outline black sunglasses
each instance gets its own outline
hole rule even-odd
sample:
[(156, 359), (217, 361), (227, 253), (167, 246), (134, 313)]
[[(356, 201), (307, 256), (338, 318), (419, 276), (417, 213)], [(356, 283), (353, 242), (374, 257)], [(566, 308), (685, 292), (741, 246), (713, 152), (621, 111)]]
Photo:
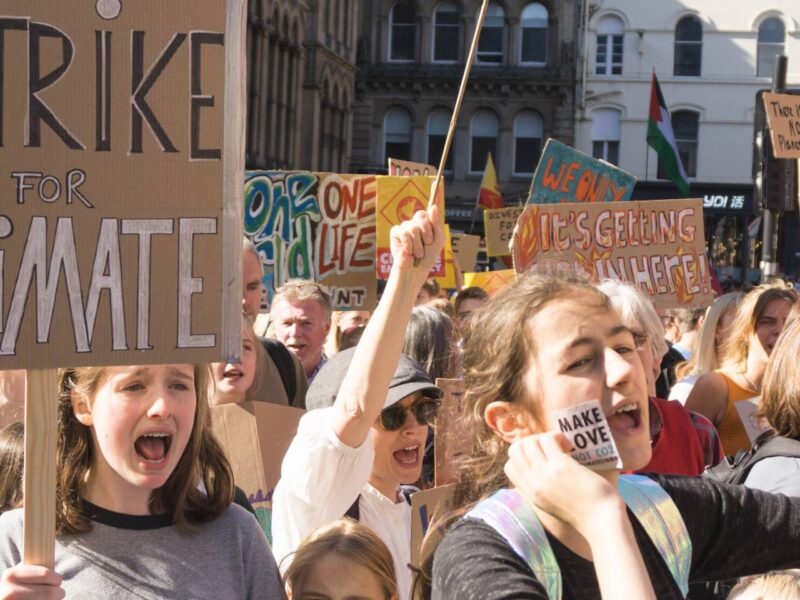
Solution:
[(397, 431), (405, 425), (407, 418), (407, 411), (412, 410), (419, 425), (431, 425), (433, 422), (440, 404), (440, 400), (432, 398), (426, 398), (417, 402), (408, 408), (404, 408), (396, 404), (382, 410), (380, 416), (380, 420), (382, 428), (387, 431)]

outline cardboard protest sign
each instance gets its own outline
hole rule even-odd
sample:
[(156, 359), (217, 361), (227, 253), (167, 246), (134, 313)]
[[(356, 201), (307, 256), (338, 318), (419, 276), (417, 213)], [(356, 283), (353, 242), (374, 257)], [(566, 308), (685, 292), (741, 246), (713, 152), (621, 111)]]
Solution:
[(569, 407), (552, 413), (551, 418), (562, 432), (573, 444), (570, 454), (577, 462), (593, 470), (622, 469), (622, 462), (617, 450), (609, 425), (598, 400), (593, 400)]
[(411, 566), (419, 567), (423, 556), (427, 554), (426, 549), (434, 548), (443, 535), (445, 531), (437, 531), (431, 534), (423, 549), (423, 541), (428, 533), (431, 523), (445, 511), (449, 509), (449, 504), (455, 490), (455, 485), (446, 485), (448, 486), (436, 487), (415, 493), (411, 497)]
[(388, 174), (391, 176), (435, 176), (437, 171), (436, 167), (426, 164), (402, 160), (393, 158), (388, 158)]
[(328, 173), (268, 171), (250, 171), (245, 174), (244, 203), (244, 232), (253, 242), (265, 266), (264, 284), (269, 300), (277, 288), (291, 278), (312, 279), (327, 287), (335, 310), (372, 310), (376, 304), (375, 253), (375, 205), (377, 192), (375, 175), (343, 175)]
[(454, 261), (454, 253), (452, 247), (452, 240), (449, 225), (445, 224), (444, 227), (445, 235), (444, 258), (444, 275), (435, 278), (439, 284), (441, 289), (454, 289), (457, 287)]
[(485, 290), (491, 296), (516, 280), (516, 272), (512, 269), (504, 269), (506, 270), (464, 273), (464, 287), (479, 287)]
[(498, 209), (490, 209), (484, 210), (483, 214), (487, 256), (507, 256), (511, 254), (510, 245), (513, 233), (517, 220), (524, 210), (525, 206), (514, 206)]
[[(377, 276), (382, 279), (387, 279), (391, 268), (392, 258), (389, 245), (391, 227), (409, 219), (418, 211), (426, 209), (432, 188), (434, 177), (426, 176), (399, 177), (391, 176), (377, 176), (377, 187), (376, 238), (377, 239), (376, 268)], [(441, 277), (445, 275), (444, 249), (439, 259), (430, 272), (430, 277)], [(444, 185), (442, 181), (438, 189), (436, 202), (444, 216)]]
[(800, 158), (800, 96), (796, 95), (764, 92), (762, 96), (771, 138), (773, 157), (780, 159), (793, 159)]
[(54, 2), (50, 0), (6, 0), (0, 19), (0, 83), (0, 193), (4, 207), (0, 216), (0, 325), (0, 364), (2, 368), (193, 362), (216, 360), (240, 352), (241, 181), (230, 176), (243, 171), (245, 11), (243, 1), (182, 0), (140, 3), (96, 2)]
[(577, 274), (597, 280), (609, 278), (632, 283), (651, 296), (658, 308), (706, 306), (714, 301), (705, 246), (701, 199), (675, 200), (592, 204), (528, 205), (518, 221), (513, 240), (514, 267), (518, 273), (529, 271), (551, 274)]
[(480, 247), (480, 236), (461, 233), (451, 233), (451, 240), (453, 253), (458, 261), (461, 268), (470, 270), (475, 268)]
[(435, 384), (445, 392), (436, 417), (436, 426), (434, 431), (435, 483), (437, 487), (457, 482), (457, 474), (460, 461), (469, 456), (472, 450), (472, 437), (464, 416), (465, 409), (464, 402), (464, 382), (460, 379), (446, 379), (438, 378)]
[(553, 139), (548, 139), (546, 143), (534, 175), (527, 204), (542, 204), (572, 202), (614, 202), (628, 200), (631, 196), (636, 181), (635, 177), (604, 161), (593, 158), (571, 147)]
[(280, 478), (281, 465), (285, 454), (296, 433), (299, 421), (305, 412), (301, 409), (257, 401), (250, 401), (239, 404), (231, 404), (211, 407), (211, 417), (213, 433), (222, 446), (231, 465), (236, 485), (245, 492), (268, 539), (272, 542), (271, 529), (272, 498), (275, 487)]

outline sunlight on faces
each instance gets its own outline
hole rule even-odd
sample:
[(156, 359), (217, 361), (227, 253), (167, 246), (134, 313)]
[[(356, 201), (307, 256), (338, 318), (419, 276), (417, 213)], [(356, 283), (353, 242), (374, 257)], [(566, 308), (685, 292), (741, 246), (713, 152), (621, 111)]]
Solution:
[(406, 410), (406, 420), (404, 425), (396, 431), (386, 431), (380, 424), (380, 417), (371, 430), (373, 447), (375, 455), (370, 483), (389, 498), (394, 499), (396, 488), (401, 484), (411, 484), (418, 480), (421, 473), (424, 448), (429, 426), (419, 424), (410, 407), (425, 397), (421, 391), (408, 396), (397, 404)]
[(481, 308), (487, 301), (475, 298), (468, 298), (460, 303), (458, 308), (457, 317), (458, 324), (460, 328), (464, 328), (468, 326), (472, 318), (474, 312)]
[(211, 372), (215, 387), (211, 405), (218, 405), (243, 402), (249, 389), (253, 384), (256, 372), (257, 355), (255, 346), (256, 342), (253, 332), (249, 334), (244, 330), (242, 340), (241, 363), (211, 363)]
[(337, 323), (340, 331), (345, 332), (352, 329), (366, 325), (370, 317), (370, 311), (344, 311), (339, 315)]
[(260, 259), (256, 256), (254, 252), (248, 250), (243, 252), (243, 270), (242, 274), (243, 296), (243, 313), (254, 320), (260, 311), (260, 307), (262, 295), (262, 268)]
[(784, 299), (776, 298), (767, 303), (762, 315), (755, 324), (755, 330), (751, 337), (750, 352), (756, 352), (758, 358), (766, 362), (783, 330), (787, 318), (792, 307), (791, 303)]
[(320, 303), (312, 299), (291, 302), (279, 297), (273, 304), (271, 311), (274, 332), (276, 337), (299, 358), (306, 372), (310, 373), (318, 364), (321, 358), (322, 347), (330, 328), (330, 322), (326, 317), (324, 310)]
[[(532, 319), (530, 327), (537, 349), (536, 360), (531, 361), (524, 375), (528, 395), (537, 405), (537, 412), (546, 420), (548, 430), (558, 430), (551, 413), (591, 400), (599, 401), (607, 419), (625, 470), (635, 470), (646, 465), (651, 457), (648, 417), (647, 384), (644, 369), (630, 330), (623, 326), (615, 311), (564, 300), (550, 303)], [(527, 423), (532, 433), (538, 430), (533, 417), (529, 417)], [(623, 412), (619, 409), (633, 404), (637, 410)]]
[(197, 400), (193, 365), (152, 365), (148, 366), (106, 367), (93, 398), (88, 401), (73, 396), (73, 409), (80, 423), (91, 427), (94, 447), (93, 459), (87, 484), (87, 499), (105, 507), (122, 500), (139, 505), (141, 514), (147, 514), (147, 502), (151, 491), (164, 486), (180, 459), (192, 434)]
[(292, 590), (291, 600), (386, 600), (379, 580), (368, 568), (336, 553), (330, 553), (325, 555), (311, 567), (298, 590)]

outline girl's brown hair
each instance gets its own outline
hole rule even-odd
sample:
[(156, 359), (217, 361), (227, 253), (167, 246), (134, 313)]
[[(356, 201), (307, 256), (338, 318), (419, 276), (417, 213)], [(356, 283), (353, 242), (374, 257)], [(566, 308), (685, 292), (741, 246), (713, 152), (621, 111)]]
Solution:
[(765, 418), (769, 424), (780, 436), (800, 439), (800, 378), (797, 371), (797, 361), (800, 354), (800, 321), (794, 318), (781, 335), (770, 356), (764, 375), (758, 416)]
[(782, 281), (778, 281), (760, 285), (752, 290), (740, 301), (727, 341), (723, 347), (722, 356), (722, 366), (731, 368), (739, 372), (745, 372), (751, 337), (755, 330), (769, 303), (775, 300), (785, 300), (792, 305), (796, 304), (798, 297), (795, 290)]
[(318, 529), (307, 537), (292, 556), (292, 562), (286, 571), (284, 577), (284, 583), (297, 599), (301, 597), (303, 586), (311, 568), (327, 555), (334, 554), (367, 568), (375, 577), (381, 586), (384, 600), (397, 599), (398, 593), (393, 559), (387, 547), (373, 531), (364, 525), (347, 518), (342, 518)]
[[(197, 399), (193, 427), (189, 441), (177, 465), (165, 484), (151, 493), (150, 508), (152, 514), (172, 514), (174, 524), (184, 531), (190, 531), (192, 526), (212, 521), (222, 514), (233, 501), (234, 487), (232, 471), (222, 449), (211, 432), (210, 413), (207, 396), (210, 376), (208, 365), (194, 365), (194, 382)], [(75, 394), (91, 404), (106, 372), (106, 366), (59, 369), (59, 389), (57, 434), (58, 438), (57, 461), (58, 465), (56, 523), (57, 532), (69, 534), (88, 532), (91, 528), (90, 521), (83, 510), (82, 494), (86, 475), (94, 462), (96, 449), (93, 444), (91, 429), (78, 421), (73, 412), (72, 399)], [(201, 482), (205, 491), (198, 489)]]
[[(528, 274), (490, 299), (477, 314), (465, 338), (463, 351), (465, 419), (474, 439), (471, 456), (461, 463), (458, 480), (450, 506), (455, 509), (432, 524), (429, 530), (428, 542), (480, 500), (497, 490), (510, 485), (504, 471), (509, 446), (485, 422), (484, 411), (491, 402), (498, 400), (514, 403), (525, 403), (534, 420), (541, 424), (543, 420), (535, 399), (528, 396), (523, 375), (530, 366), (536, 364), (537, 340), (531, 321), (551, 302), (569, 302), (583, 310), (612, 311), (611, 305), (606, 295), (586, 281)], [(428, 597), (432, 563), (433, 543), (423, 543), (424, 564), (416, 584), (423, 597)]]
[(0, 430), (0, 514), (17, 507), (21, 504), (23, 494), (22, 483), (24, 459), (24, 428), (22, 422), (14, 422)]

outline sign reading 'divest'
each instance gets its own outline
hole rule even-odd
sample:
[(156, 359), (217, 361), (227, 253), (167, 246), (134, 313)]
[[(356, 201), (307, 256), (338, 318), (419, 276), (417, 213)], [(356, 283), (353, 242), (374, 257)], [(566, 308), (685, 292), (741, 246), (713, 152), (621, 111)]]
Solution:
[(230, 131), (226, 122), (240, 122), (240, 101), (226, 102), (225, 71), (227, 52), (240, 44), (236, 31), (226, 37), (226, 3), (212, 0), (128, 1), (11, 0), (4, 2), (0, 19), (0, 205), (0, 368), (208, 361), (220, 358), (229, 339), (222, 318), (231, 323), (231, 286), (223, 285), (223, 276), (234, 278), (241, 250), (241, 224), (238, 230), (238, 256), (223, 266), (223, 203), (241, 201), (241, 175), (237, 199), (223, 183), (223, 165), (227, 174), (240, 150), (224, 146)]

